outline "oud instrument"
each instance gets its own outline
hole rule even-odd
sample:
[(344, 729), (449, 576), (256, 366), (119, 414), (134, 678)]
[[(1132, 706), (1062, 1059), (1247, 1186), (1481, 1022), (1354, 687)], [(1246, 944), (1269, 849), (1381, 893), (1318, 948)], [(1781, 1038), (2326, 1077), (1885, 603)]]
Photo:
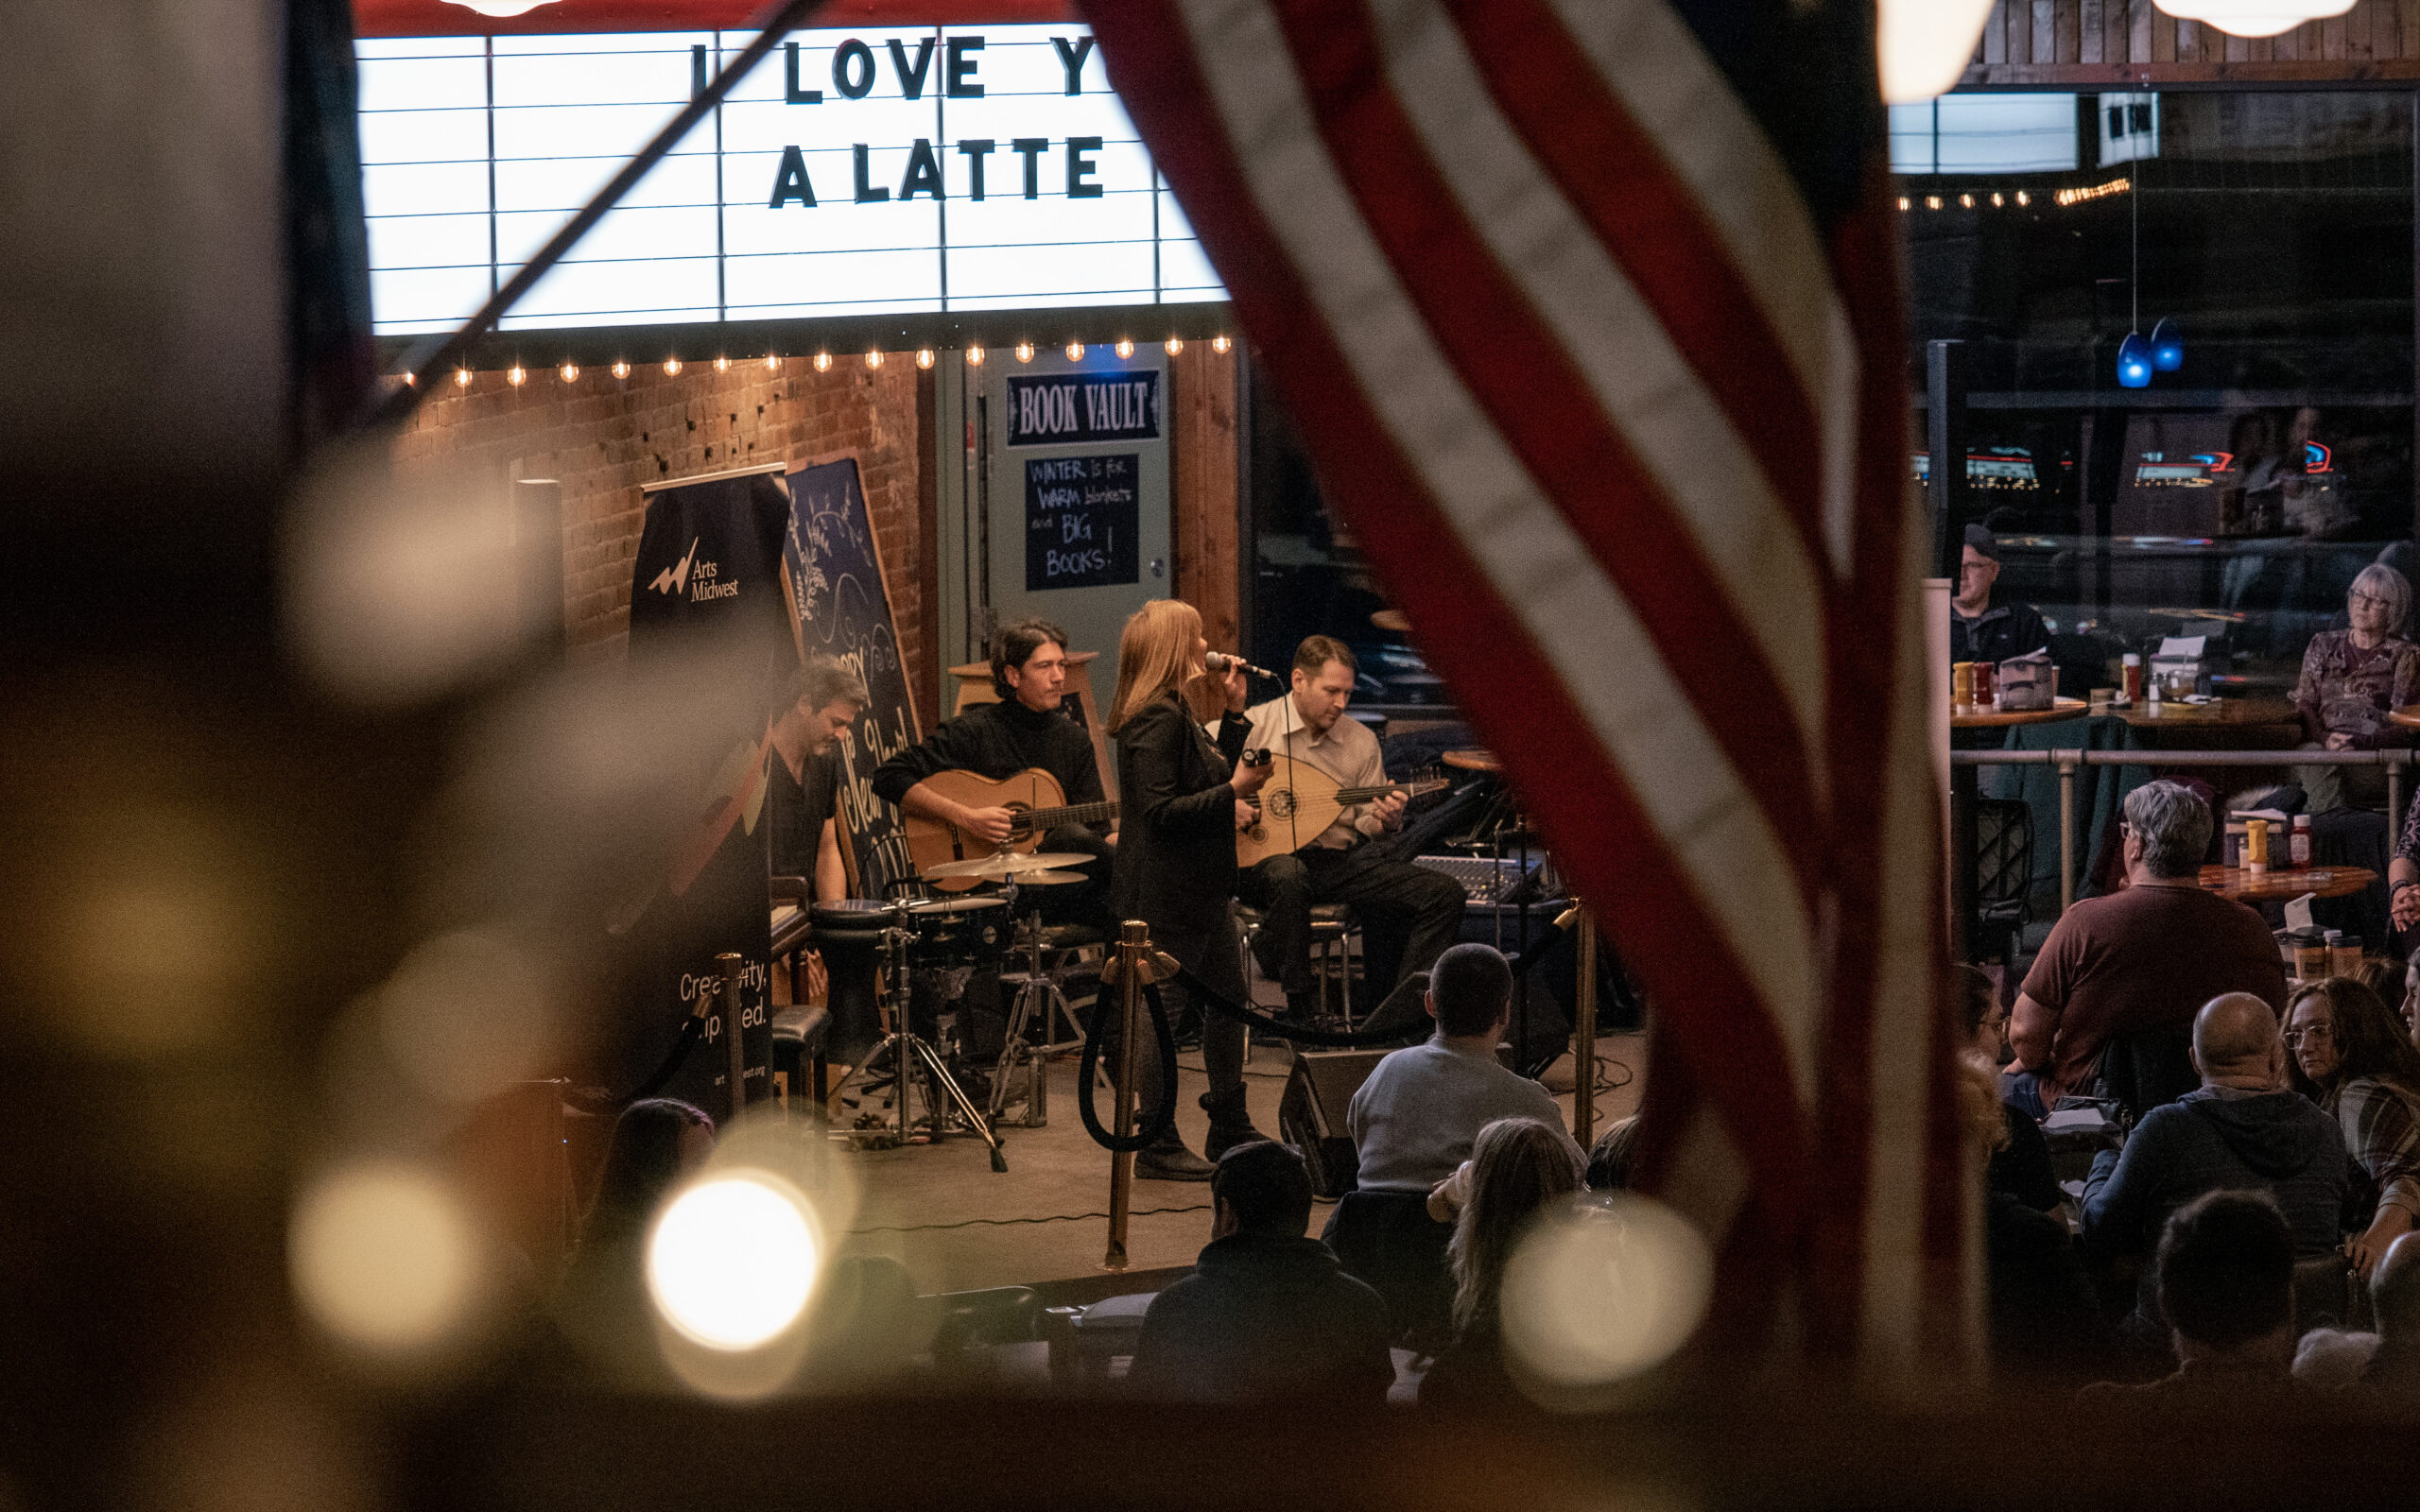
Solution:
[(930, 885), (944, 891), (964, 891), (984, 879), (961, 877), (934, 879), (933, 868), (989, 856), (999, 850), (1033, 851), (1046, 833), (1060, 826), (1114, 821), (1119, 809), (1115, 800), (1069, 806), (1056, 779), (1037, 768), (1028, 768), (1005, 779), (990, 779), (961, 768), (940, 771), (922, 780), (922, 784), (966, 808), (1005, 808), (1013, 814), (1011, 835), (1005, 845), (996, 846), (980, 835), (952, 824), (912, 813), (903, 813), (903, 834), (912, 863)]
[(1345, 787), (1313, 765), (1281, 754), (1270, 753), (1271, 775), (1256, 796), (1246, 800), (1259, 812), (1255, 823), (1237, 832), (1236, 857), (1238, 866), (1248, 868), (1271, 856), (1288, 854), (1311, 843), (1349, 808), (1368, 803), (1397, 792), (1412, 798), (1447, 787), (1445, 779)]

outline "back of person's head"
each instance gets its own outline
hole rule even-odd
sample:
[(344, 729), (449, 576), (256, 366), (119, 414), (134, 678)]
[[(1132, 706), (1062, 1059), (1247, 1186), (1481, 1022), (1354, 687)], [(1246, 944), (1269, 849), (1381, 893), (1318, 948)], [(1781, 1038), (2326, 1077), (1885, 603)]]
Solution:
[(1581, 1189), (1585, 1175), (1582, 1162), (1566, 1136), (1534, 1118), (1509, 1118), (1493, 1121), (1481, 1129), (1473, 1143), (1467, 1196), (1447, 1248), (1455, 1281), (1454, 1322), (1458, 1333), (1475, 1327), (1493, 1328), (1505, 1268), (1523, 1226), (1547, 1202)]
[(1639, 1124), (1636, 1114), (1610, 1124), (1597, 1138), (1589, 1152), (1585, 1172), (1585, 1184), (1592, 1191), (1626, 1191), (1631, 1183), (1631, 1172)]
[(2404, 1349), (2420, 1343), (2420, 1233), (2408, 1233), (2394, 1241), (2370, 1278), (2370, 1297), (2379, 1333)]
[(1235, 1232), (1299, 1239), (1306, 1231), (1314, 1195), (1306, 1165), (1295, 1148), (1274, 1141), (1257, 1140), (1230, 1148), (1219, 1160), (1210, 1181), (1214, 1206), (1223, 1207), (1232, 1216)]
[(1452, 946), (1440, 954), (1430, 971), (1429, 988), (1440, 1031), (1450, 1037), (1464, 1038), (1485, 1034), (1495, 1025), (1510, 1003), (1513, 984), (1510, 965), (1502, 954), (1483, 943), (1464, 943)]
[(2143, 847), (2143, 864), (2153, 876), (2165, 879), (2197, 876), (2209, 844), (2212, 829), (2211, 811), (2197, 795), (2180, 782), (2153, 780), (2129, 794), (2123, 803), (2124, 819)]
[(715, 1131), (712, 1119), (700, 1108), (677, 1099), (660, 1098), (632, 1102), (616, 1119), (583, 1232), (585, 1241), (618, 1236), (642, 1228), (663, 1197), (686, 1168), (688, 1153), (683, 1145), (691, 1129), (700, 1129), (709, 1143)]
[(2272, 1056), (2278, 1035), (2278, 1020), (2267, 1002), (2250, 993), (2231, 992), (2211, 999), (2197, 1012), (2192, 1032), (2192, 1052), (2195, 1064), (2204, 1078), (2257, 1067)]
[(2180, 1338), (2206, 1349), (2230, 1352), (2290, 1328), (2293, 1307), (2294, 1240), (2276, 1201), (2263, 1192), (2224, 1191), (2208, 1194), (2178, 1210), (2168, 1221), (2157, 1254), (2157, 1297), (2167, 1319)]

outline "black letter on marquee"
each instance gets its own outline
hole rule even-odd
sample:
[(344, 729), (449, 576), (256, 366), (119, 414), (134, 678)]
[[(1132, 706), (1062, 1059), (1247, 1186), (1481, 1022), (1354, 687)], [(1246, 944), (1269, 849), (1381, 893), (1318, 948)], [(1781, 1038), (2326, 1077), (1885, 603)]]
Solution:
[(855, 199), (860, 203), (885, 201), (891, 197), (888, 187), (871, 185), (869, 180), (869, 145), (860, 143), (853, 146), (855, 173)]
[(832, 62), (832, 75), (835, 88), (847, 98), (861, 99), (870, 92), (874, 78), (875, 65), (871, 50), (860, 40), (851, 38), (835, 47)]
[(785, 43), (786, 62), (786, 81), (785, 103), (799, 104), (821, 103), (823, 97), (821, 90), (803, 90), (800, 86), (800, 44), (794, 41)]
[(1066, 193), (1069, 198), (1098, 198), (1103, 194), (1102, 186), (1089, 181), (1089, 176), (1097, 171), (1098, 165), (1084, 154), (1101, 149), (1103, 138), (1094, 136), (1069, 138), (1066, 144)]
[(958, 151), (969, 159), (970, 200), (979, 201), (985, 198), (985, 158), (997, 145), (993, 139), (971, 139), (960, 141), (956, 147)]
[(898, 39), (890, 40), (888, 45), (905, 97), (910, 100), (920, 99), (931, 64), (934, 43), (930, 36), (922, 40), (915, 65), (912, 70), (908, 63), (906, 50)]
[(966, 55), (983, 50), (985, 43), (983, 38), (977, 37), (955, 37), (948, 40), (945, 50), (946, 95), (955, 98), (979, 98), (985, 96), (985, 86), (971, 79), (979, 61)]
[(1011, 149), (1024, 156), (1023, 198), (1038, 199), (1038, 155), (1049, 146), (1047, 139), (1018, 138), (1011, 141)]
[(1094, 40), (1090, 35), (1075, 40), (1072, 47), (1068, 39), (1054, 36), (1051, 40), (1061, 60), (1064, 76), (1064, 94), (1076, 95), (1081, 93), (1080, 76), (1083, 65), (1094, 46)]
[(792, 198), (804, 206), (812, 208), (818, 205), (800, 147), (793, 145), (786, 147), (768, 208), (780, 209)]
[(944, 198), (941, 169), (929, 140), (921, 138), (914, 141), (908, 168), (897, 197), (903, 203), (922, 191), (937, 200)]

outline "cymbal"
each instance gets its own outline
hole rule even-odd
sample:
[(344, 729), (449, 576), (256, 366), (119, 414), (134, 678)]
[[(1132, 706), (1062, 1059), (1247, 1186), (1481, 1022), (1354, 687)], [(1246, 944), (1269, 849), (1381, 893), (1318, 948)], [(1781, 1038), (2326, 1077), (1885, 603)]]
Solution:
[(999, 851), (987, 856), (936, 866), (925, 869), (923, 874), (928, 880), (969, 878), (998, 881), (1013, 879), (1022, 881), (1033, 873), (1085, 865), (1096, 858), (1080, 852), (1048, 852), (1028, 853)]

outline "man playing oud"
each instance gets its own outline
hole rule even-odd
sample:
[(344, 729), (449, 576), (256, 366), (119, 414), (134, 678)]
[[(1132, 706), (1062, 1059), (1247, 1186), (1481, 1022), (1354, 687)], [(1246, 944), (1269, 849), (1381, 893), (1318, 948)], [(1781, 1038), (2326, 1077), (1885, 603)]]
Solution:
[[(1064, 630), (1049, 621), (1031, 617), (1004, 627), (995, 637), (990, 661), (999, 702), (977, 707), (940, 725), (931, 736), (883, 763), (871, 778), (873, 793), (912, 815), (948, 824), (996, 848), (1010, 841), (1017, 815), (1006, 806), (973, 806), (942, 790), (952, 784), (939, 774), (960, 770), (997, 781), (1037, 768), (1057, 782), (1064, 807), (1102, 804), (1105, 799), (1093, 746), (1083, 728), (1061, 711), (1067, 666)], [(1085, 883), (1033, 888), (1023, 896), (1028, 903), (1039, 896), (1043, 917), (1051, 923), (1081, 923), (1114, 935), (1105, 902), (1112, 840), (1099, 833), (1115, 825), (1061, 824), (1046, 832), (1039, 850), (1051, 852), (1080, 851), (1095, 858), (1081, 867)]]
[[(1346, 807), (1319, 833), (1291, 835), (1301, 843), (1290, 854), (1275, 854), (1238, 874), (1237, 897), (1264, 914), (1253, 952), (1262, 971), (1285, 988), (1291, 1016), (1306, 1020), (1317, 1010), (1309, 957), (1311, 908), (1337, 902), (1353, 907), (1362, 928), (1367, 983), (1383, 995), (1413, 972), (1425, 971), (1457, 936), (1466, 905), (1462, 886), (1448, 875), (1393, 858), (1376, 841), (1401, 828), (1408, 799), (1396, 790), (1363, 804)], [(1230, 679), (1228, 711), (1219, 727), (1219, 746), (1231, 761), (1245, 749), (1265, 750), (1309, 766), (1345, 788), (1379, 788), (1388, 782), (1377, 740), (1366, 726), (1345, 715), (1354, 691), (1358, 663), (1350, 648), (1333, 638), (1316, 634), (1302, 642), (1292, 661), (1289, 692), (1246, 710), (1240, 678)], [(1273, 829), (1279, 824), (1264, 791), (1261, 815), (1238, 813), (1239, 829), (1255, 819)]]

